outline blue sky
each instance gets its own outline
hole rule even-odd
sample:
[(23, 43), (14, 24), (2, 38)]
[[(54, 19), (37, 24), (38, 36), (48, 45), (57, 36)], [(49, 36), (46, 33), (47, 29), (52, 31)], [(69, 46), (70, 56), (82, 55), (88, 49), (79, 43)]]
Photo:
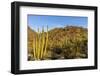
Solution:
[(48, 24), (48, 28), (51, 29), (55, 28), (56, 27), (65, 27), (67, 25), (80, 26), (86, 28), (87, 28), (88, 22), (88, 17), (84, 17), (72, 16), (52, 16), (48, 15), (50, 16), (46, 15), (28, 15), (28, 26), (30, 26), (33, 30), (37, 31), (38, 27), (40, 30), (43, 26), (46, 32), (46, 28)]

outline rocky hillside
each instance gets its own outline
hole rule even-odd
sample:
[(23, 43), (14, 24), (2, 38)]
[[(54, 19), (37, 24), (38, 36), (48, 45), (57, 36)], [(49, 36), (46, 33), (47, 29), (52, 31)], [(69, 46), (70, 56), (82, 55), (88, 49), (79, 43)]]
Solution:
[(29, 27), (28, 28), (28, 52), (31, 52), (33, 45), (32, 45), (34, 41), (35, 35), (36, 37), (36, 32)]
[[(47, 49), (48, 51), (47, 55), (47, 59), (67, 59), (82, 58), (86, 58), (88, 57), (87, 50), (87, 44), (88, 40), (87, 36), (88, 38), (87, 28), (80, 27), (74, 26), (67, 26), (63, 28), (55, 28), (53, 29), (48, 31), (49, 38), (48, 41), (48, 49)], [(35, 35), (36, 37), (36, 32), (34, 31), (29, 27), (28, 28), (28, 52), (29, 50), (31, 54), (32, 49), (31, 51), (32, 47), (32, 43), (34, 40)], [(46, 59), (45, 57), (44, 59)]]
[(66, 37), (67, 38), (71, 40), (76, 39), (87, 39), (87, 34), (88, 36), (87, 31), (87, 29), (85, 28), (74, 26), (67, 26), (63, 28), (55, 28), (49, 31), (49, 42), (51, 43), (55, 43), (63, 41)]

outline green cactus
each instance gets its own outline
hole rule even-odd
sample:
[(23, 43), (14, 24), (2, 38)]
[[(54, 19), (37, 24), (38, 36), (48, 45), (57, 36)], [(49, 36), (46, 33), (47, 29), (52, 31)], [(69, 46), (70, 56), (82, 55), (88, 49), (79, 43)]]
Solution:
[(41, 34), (38, 27), (38, 31), (34, 41), (33, 42), (34, 56), (34, 60), (39, 60), (44, 59), (45, 56), (47, 52), (48, 38), (48, 25), (47, 28), (46, 36), (44, 33), (44, 27), (42, 28), (42, 32)]
[(47, 48), (48, 42), (48, 25), (47, 28), (46, 39), (45, 45), (44, 54), (43, 55), (45, 56), (47, 52)]

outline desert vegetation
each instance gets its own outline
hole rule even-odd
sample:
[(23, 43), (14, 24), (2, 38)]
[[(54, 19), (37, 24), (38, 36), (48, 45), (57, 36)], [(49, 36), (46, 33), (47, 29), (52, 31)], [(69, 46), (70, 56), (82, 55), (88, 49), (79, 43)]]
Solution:
[(88, 32), (87, 28), (80, 27), (76, 26), (70, 26), (66, 25), (65, 27), (60, 28), (56, 28), (49, 30), (48, 26), (46, 27), (47, 29), (46, 33), (44, 30), (44, 27), (41, 28), (42, 30), (42, 32), (40, 32), (40, 27), (39, 29), (38, 27), (38, 32), (35, 31), (35, 29), (30, 29), (32, 28), (28, 26), (28, 59), (29, 61), (36, 60), (48, 60), (63, 59), (68, 59), (87, 58), (88, 56), (88, 47), (87, 49), (88, 45), (87, 47), (88, 39), (88, 35), (87, 30)]

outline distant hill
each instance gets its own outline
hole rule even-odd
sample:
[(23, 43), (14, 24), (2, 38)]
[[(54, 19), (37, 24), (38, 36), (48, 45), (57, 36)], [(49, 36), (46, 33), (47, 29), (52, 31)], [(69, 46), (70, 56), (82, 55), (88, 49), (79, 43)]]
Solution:
[(65, 38), (67, 37), (68, 38), (73, 40), (75, 38), (83, 38), (87, 39), (87, 34), (88, 36), (87, 32), (87, 28), (85, 28), (74, 26), (67, 26), (63, 28), (55, 28), (49, 31), (49, 42), (52, 43), (56, 43), (61, 41)]

